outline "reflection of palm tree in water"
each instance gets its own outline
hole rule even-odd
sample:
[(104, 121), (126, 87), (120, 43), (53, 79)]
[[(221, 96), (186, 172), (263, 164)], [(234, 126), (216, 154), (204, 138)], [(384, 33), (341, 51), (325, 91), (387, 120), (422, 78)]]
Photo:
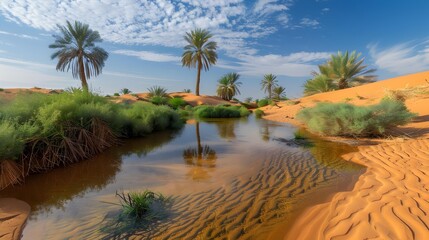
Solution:
[(191, 148), (193, 147), (188, 148), (183, 151), (183, 157), (187, 165), (193, 166), (188, 175), (192, 177), (193, 180), (201, 180), (209, 178), (208, 170), (216, 167), (216, 160), (217, 158), (215, 150), (214, 150), (207, 145), (202, 146), (201, 141), (199, 129), (199, 124), (197, 121), (196, 124), (197, 148)]
[(224, 122), (216, 123), (216, 124), (218, 131), (219, 136), (223, 138), (228, 140), (235, 139), (236, 137), (234, 130), (235, 130), (235, 126), (236, 122), (234, 121), (222, 121)]

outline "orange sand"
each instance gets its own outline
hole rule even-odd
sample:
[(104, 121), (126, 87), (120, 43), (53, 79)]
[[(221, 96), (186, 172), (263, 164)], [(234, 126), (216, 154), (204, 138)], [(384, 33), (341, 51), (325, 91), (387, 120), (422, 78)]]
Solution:
[(16, 240), (21, 238), (22, 231), (26, 221), (30, 212), (30, 206), (26, 203), (22, 201), (16, 199), (10, 198), (0, 198), (0, 240)]
[[(399, 137), (386, 141), (379, 141), (377, 145), (370, 146), (366, 145), (360, 146), (358, 152), (344, 155), (344, 159), (367, 166), (367, 170), (359, 179), (351, 192), (336, 193), (330, 202), (312, 207), (300, 216), (285, 239), (429, 239), (429, 126), (429, 93), (421, 96), (407, 99), (406, 104), (409, 109), (419, 115), (414, 121), (404, 126), (399, 127), (391, 132), (392, 136)], [(278, 121), (301, 124), (293, 118), (300, 109), (311, 106), (323, 101), (334, 102), (347, 101), (354, 104), (361, 105), (375, 104), (384, 96), (386, 89), (398, 89), (407, 87), (428, 85), (429, 72), (421, 72), (344, 90), (319, 94), (299, 99), (299, 103), (294, 105), (290, 102), (283, 102), (279, 104), (280, 108), (271, 106), (264, 109), (267, 119)]]

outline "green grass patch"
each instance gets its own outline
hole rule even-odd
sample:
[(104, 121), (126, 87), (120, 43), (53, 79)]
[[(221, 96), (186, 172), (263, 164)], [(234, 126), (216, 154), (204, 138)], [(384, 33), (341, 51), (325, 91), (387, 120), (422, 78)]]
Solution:
[(409, 112), (404, 103), (399, 101), (384, 99), (379, 104), (368, 106), (357, 106), (346, 103), (318, 103), (315, 107), (303, 109), (298, 113), (297, 118), (306, 124), (311, 131), (324, 135), (339, 136), (364, 137), (381, 136), (390, 128), (408, 123), (416, 115)]
[(266, 99), (262, 99), (258, 101), (257, 104), (258, 107), (263, 107), (269, 105), (273, 103), (272, 100)]
[(176, 109), (182, 108), (187, 105), (187, 102), (180, 97), (173, 97), (168, 100), (168, 104), (171, 108)]

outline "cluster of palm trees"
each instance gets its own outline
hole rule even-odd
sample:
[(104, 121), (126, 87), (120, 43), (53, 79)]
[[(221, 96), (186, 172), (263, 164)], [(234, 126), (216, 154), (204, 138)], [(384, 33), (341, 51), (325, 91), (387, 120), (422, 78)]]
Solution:
[[(65, 26), (57, 26), (63, 35), (56, 35), (54, 43), (48, 47), (58, 50), (51, 55), (52, 59), (58, 58), (56, 69), (60, 71), (67, 71), (71, 70), (73, 78), (80, 78), (83, 90), (88, 92), (88, 85), (87, 80), (100, 74), (109, 55), (105, 50), (94, 45), (102, 41), (98, 32), (90, 29), (88, 25), (77, 21), (73, 24), (67, 21)], [(363, 65), (364, 58), (359, 59), (361, 54), (354, 51), (344, 53), (340, 52), (336, 55), (332, 55), (330, 60), (319, 66), (319, 72), (313, 72), (314, 79), (307, 80), (304, 86), (304, 94), (306, 95), (346, 88), (375, 81), (376, 75), (371, 75), (376, 69), (367, 69), (367, 65)], [(197, 68), (197, 72), (195, 94), (199, 97), (199, 93), (201, 74), (201, 70), (208, 71), (212, 65), (216, 64), (218, 56), (216, 51), (217, 47), (217, 43), (210, 40), (213, 36), (208, 30), (198, 28), (185, 34), (184, 39), (188, 43), (184, 48), (184, 52), (182, 55), (182, 66), (190, 68)], [(242, 83), (238, 81), (240, 75), (236, 73), (229, 73), (218, 79), (217, 95), (226, 100), (231, 100), (235, 95), (240, 94), (239, 87)], [(261, 87), (268, 95), (268, 99), (280, 100), (285, 98), (285, 88), (278, 85), (277, 76), (270, 74), (266, 74), (261, 82)]]
[(317, 93), (324, 92), (351, 87), (376, 81), (376, 76), (371, 74), (377, 70), (373, 69), (367, 69), (367, 65), (363, 65), (364, 58), (359, 59), (361, 54), (354, 51), (350, 53), (347, 50), (345, 53), (339, 52), (335, 55), (331, 55), (331, 57), (325, 64), (319, 65), (319, 72), (311, 72), (314, 78), (307, 81), (304, 85), (304, 95), (312, 95)]

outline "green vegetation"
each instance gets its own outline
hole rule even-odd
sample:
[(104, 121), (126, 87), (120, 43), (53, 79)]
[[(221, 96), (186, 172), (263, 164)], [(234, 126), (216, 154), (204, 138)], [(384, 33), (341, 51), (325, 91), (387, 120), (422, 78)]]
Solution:
[(186, 93), (191, 93), (192, 92), (191, 89), (184, 89), (183, 92)]
[(167, 94), (167, 89), (163, 87), (159, 86), (155, 86), (148, 88), (149, 93), (148, 96), (149, 98), (156, 97), (169, 97), (168, 92)]
[[(117, 143), (117, 137), (133, 137), (144, 136), (152, 132), (171, 128), (172, 129), (181, 127), (183, 123), (178, 114), (173, 110), (165, 106), (158, 107), (148, 103), (140, 102), (122, 105), (113, 103), (106, 98), (83, 91), (74, 90), (73, 92), (68, 92), (52, 95), (36, 94), (19, 96), (9, 104), (0, 106), (0, 162), (4, 160), (20, 160), (23, 164), (21, 168), (27, 171), (24, 173), (38, 172), (79, 161), (90, 157)], [(0, 183), (0, 189), (10, 184), (4, 181)]]
[(210, 66), (216, 64), (217, 60), (217, 52), (216, 54), (217, 43), (213, 41), (208, 41), (212, 38), (212, 34), (209, 31), (202, 29), (197, 28), (189, 33), (187, 32), (183, 39), (189, 44), (184, 47), (184, 52), (182, 55), (182, 66), (185, 66), (189, 68), (197, 68), (196, 88), (195, 95), (199, 96), (200, 81), (201, 71), (203, 69), (208, 72)]
[(264, 92), (268, 93), (268, 98), (271, 99), (272, 99), (273, 88), (275, 88), (276, 87), (278, 83), (277, 76), (276, 76), (272, 74), (266, 74), (261, 82), (261, 89), (265, 91)]
[(169, 99), (167, 97), (155, 96), (149, 99), (152, 104), (157, 105), (166, 105), (168, 103)]
[(258, 107), (263, 107), (271, 104), (273, 102), (269, 99), (262, 99), (258, 101), (257, 104)]
[(311, 79), (307, 80), (305, 84), (304, 85), (304, 95), (306, 96), (313, 95), (319, 93), (331, 91), (336, 90), (338, 89), (336, 84), (334, 84), (333, 80), (328, 77), (324, 75), (318, 75)]
[(124, 88), (120, 90), (120, 93), (124, 95), (125, 94), (130, 94), (133, 92), (131, 91), (127, 88)]
[(66, 27), (62, 26), (58, 26), (58, 27), (63, 36), (55, 36), (55, 42), (49, 46), (49, 48), (58, 49), (56, 52), (51, 55), (51, 59), (58, 58), (58, 62), (55, 70), (64, 71), (69, 71), (71, 68), (73, 78), (80, 78), (82, 85), (82, 89), (87, 92), (88, 90), (88, 86), (87, 79), (100, 74), (108, 57), (108, 53), (104, 49), (95, 46), (95, 43), (103, 41), (102, 40), (98, 32), (90, 29), (89, 25), (76, 21), (75, 21), (73, 26), (68, 20), (66, 23)]
[(303, 109), (298, 113), (297, 118), (306, 124), (311, 131), (325, 135), (341, 136), (364, 137), (378, 136), (382, 135), (390, 128), (408, 123), (416, 115), (409, 112), (404, 103), (399, 101), (384, 99), (379, 104), (368, 106), (356, 106), (346, 103), (318, 103), (315, 107)]
[(287, 90), (283, 87), (281, 86), (278, 86), (274, 87), (272, 91), (274, 101), (275, 100), (287, 100), (285, 90)]
[(2, 88), (0, 88), (0, 92), (3, 92), (5, 90)]
[(120, 94), (118, 93), (114, 93), (113, 96), (120, 96)]
[(168, 198), (159, 193), (155, 193), (146, 189), (144, 192), (131, 192), (126, 194), (117, 192), (116, 194), (120, 199), (120, 203), (122, 207), (122, 211), (123, 215), (130, 219), (134, 221), (151, 220), (155, 217), (152, 213), (151, 208), (156, 204), (164, 205), (170, 201), (170, 198)]
[(327, 77), (332, 80), (338, 85), (338, 89), (342, 89), (357, 85), (373, 82), (376, 78), (376, 75), (369, 75), (377, 70), (373, 69), (365, 69), (368, 67), (366, 65), (362, 65), (364, 60), (358, 58), (362, 55), (353, 51), (350, 55), (347, 50), (344, 54), (342, 52), (338, 52), (337, 55), (331, 55), (331, 59), (326, 63), (319, 66), (319, 73), (315, 72), (312, 74), (316, 77), (319, 75), (323, 75)]
[(227, 101), (230, 101), (235, 95), (240, 94), (240, 92), (238, 88), (242, 83), (237, 81), (240, 77), (240, 75), (236, 73), (228, 73), (221, 77), (218, 81), (217, 92), (217, 96), (218, 96)]
[(294, 132), (294, 139), (297, 140), (304, 140), (308, 138), (302, 133), (302, 132), (298, 130), (299, 131)]
[(174, 97), (170, 99), (168, 99), (168, 106), (169, 106), (174, 109), (178, 109), (183, 107), (187, 105), (187, 102), (180, 97)]
[(261, 110), (259, 109), (257, 109), (254, 111), (255, 117), (260, 118), (266, 114)]
[(195, 107), (194, 108), (194, 116), (198, 117), (199, 118), (237, 118), (247, 116), (251, 113), (250, 112), (247, 108), (243, 107), (235, 106), (224, 106), (220, 105), (216, 106), (210, 106), (203, 105)]

